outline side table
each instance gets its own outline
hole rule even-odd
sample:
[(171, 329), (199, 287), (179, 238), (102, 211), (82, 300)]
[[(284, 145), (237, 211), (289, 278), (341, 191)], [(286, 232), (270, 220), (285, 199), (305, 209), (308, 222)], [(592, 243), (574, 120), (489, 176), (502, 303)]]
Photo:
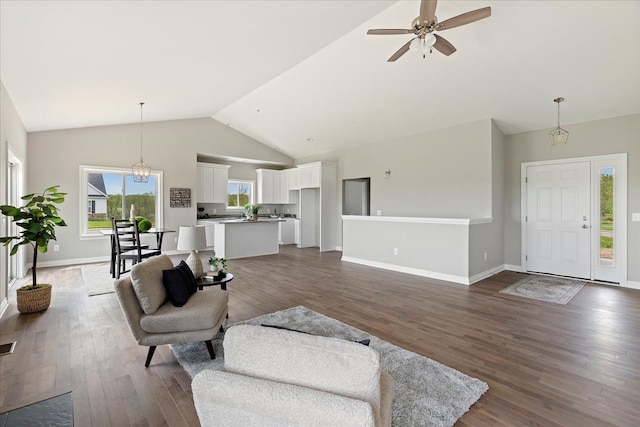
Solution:
[(208, 280), (202, 278), (198, 279), (197, 284), (198, 290), (202, 291), (205, 286), (213, 286), (220, 285), (222, 290), (227, 291), (227, 283), (233, 280), (233, 274), (227, 272), (225, 277), (219, 280)]

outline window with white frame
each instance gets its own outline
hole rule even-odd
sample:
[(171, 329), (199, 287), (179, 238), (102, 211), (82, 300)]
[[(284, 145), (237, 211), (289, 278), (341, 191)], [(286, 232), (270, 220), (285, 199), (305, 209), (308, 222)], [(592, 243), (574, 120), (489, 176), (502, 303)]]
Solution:
[(81, 236), (100, 236), (100, 230), (111, 229), (111, 218), (124, 219), (129, 218), (130, 209), (133, 204), (138, 215), (145, 217), (155, 226), (162, 227), (162, 171), (152, 171), (147, 183), (134, 182), (131, 169), (89, 166), (80, 166), (80, 204), (81, 208), (80, 227)]
[(243, 209), (246, 204), (253, 204), (254, 198), (253, 193), (254, 183), (253, 181), (239, 180), (229, 180), (228, 181), (228, 196), (227, 209)]

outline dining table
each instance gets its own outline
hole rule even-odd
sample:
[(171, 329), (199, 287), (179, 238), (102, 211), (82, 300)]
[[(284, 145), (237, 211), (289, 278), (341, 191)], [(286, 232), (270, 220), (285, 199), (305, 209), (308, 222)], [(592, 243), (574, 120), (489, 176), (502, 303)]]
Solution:
[[(103, 236), (109, 236), (110, 238), (111, 257), (110, 258), (110, 272), (115, 279), (115, 271), (116, 249), (116, 236), (113, 231), (113, 229), (101, 229), (100, 232)], [(161, 251), (163, 239), (165, 233), (172, 233), (176, 232), (175, 230), (159, 227), (153, 227), (148, 230), (139, 233), (141, 236), (155, 234), (156, 239), (157, 249)]]

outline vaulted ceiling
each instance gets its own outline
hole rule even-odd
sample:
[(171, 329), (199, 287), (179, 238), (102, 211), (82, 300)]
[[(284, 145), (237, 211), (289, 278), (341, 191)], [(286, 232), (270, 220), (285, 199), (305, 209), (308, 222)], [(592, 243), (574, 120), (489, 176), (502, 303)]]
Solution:
[(73, 1), (26, 2), (0, 1), (0, 77), (28, 131), (129, 123), (139, 121), (138, 101), (145, 101), (144, 121), (210, 117), (296, 158), (493, 117), (506, 134), (555, 127), (557, 107), (553, 99), (561, 95), (567, 100), (561, 104), (562, 125), (640, 112), (640, 1), (439, 1), (436, 13), (440, 21), (464, 12), (490, 5), (492, 17), (440, 33), (459, 49), (448, 58), (435, 50), (424, 59), (417, 52), (409, 52), (393, 64), (385, 60), (412, 36), (366, 36), (368, 28), (408, 28), (418, 13), (419, 1), (143, 1)]

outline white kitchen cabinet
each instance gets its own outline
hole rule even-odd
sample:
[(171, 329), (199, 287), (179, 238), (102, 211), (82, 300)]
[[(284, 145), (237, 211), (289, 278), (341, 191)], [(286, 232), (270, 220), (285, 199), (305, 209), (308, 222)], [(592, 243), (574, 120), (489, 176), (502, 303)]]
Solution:
[(213, 169), (211, 168), (198, 165), (197, 168), (198, 183), (197, 198), (197, 203), (213, 203)]
[(206, 163), (197, 163), (197, 170), (198, 183), (197, 196), (197, 203), (227, 203), (227, 193), (228, 173), (229, 165), (221, 165)]
[(298, 188), (294, 188), (293, 184), (295, 176), (297, 172), (295, 169), (282, 170), (281, 172), (280, 199), (282, 204), (296, 204), (298, 201), (298, 195), (297, 197), (299, 187)]
[(298, 166), (300, 177), (300, 188), (316, 188), (320, 187), (321, 163), (315, 163), (307, 165)]
[(279, 243), (284, 245), (291, 244), (295, 243), (295, 218), (286, 218), (285, 220), (279, 223)]
[(300, 247), (320, 246), (320, 251), (330, 251), (336, 249), (337, 241), (337, 165), (332, 163), (318, 162), (298, 165), (294, 168), (283, 170), (257, 169), (257, 202), (264, 204), (298, 204), (298, 210), (301, 216), (294, 227), (294, 242)]
[(300, 190), (301, 186), (301, 175), (300, 170), (296, 168), (297, 169), (290, 169), (285, 171), (289, 174), (289, 190)]
[(299, 248), (300, 246), (300, 220), (296, 219), (294, 219), (294, 242)]
[[(280, 203), (275, 201), (276, 200), (275, 187), (275, 176), (280, 172), (276, 170), (256, 169), (257, 179), (256, 183), (257, 187), (257, 203), (264, 204), (269, 204)], [(280, 189), (279, 187), (280, 181), (278, 178), (278, 188), (277, 197), (280, 198)]]
[(223, 168), (213, 168), (213, 203), (223, 203), (226, 205), (228, 201), (228, 166)]

